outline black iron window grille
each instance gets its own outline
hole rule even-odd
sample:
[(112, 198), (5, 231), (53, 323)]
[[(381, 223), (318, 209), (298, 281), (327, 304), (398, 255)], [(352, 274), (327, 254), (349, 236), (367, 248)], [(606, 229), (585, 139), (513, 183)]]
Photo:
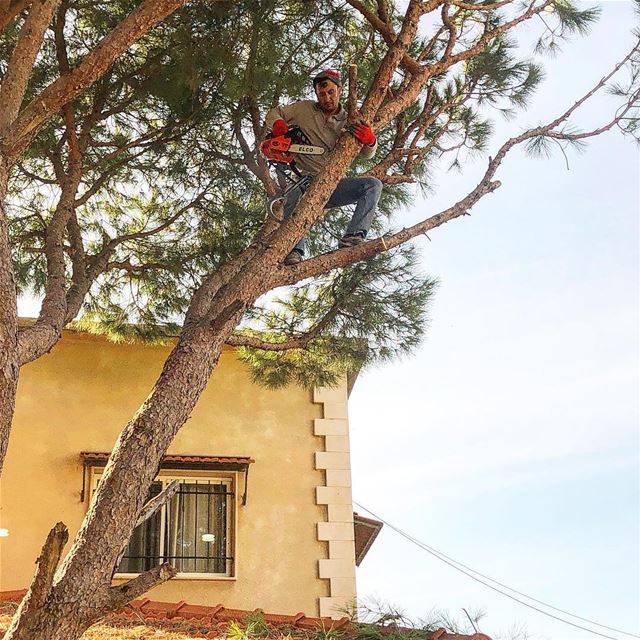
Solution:
[[(181, 573), (232, 576), (234, 569), (233, 563), (232, 526), (234, 507), (234, 487), (231, 479), (177, 478), (180, 482), (179, 490), (161, 509), (134, 530), (119, 566), (118, 573), (140, 573), (168, 561)], [(152, 484), (149, 499), (157, 495), (176, 477), (162, 477)]]

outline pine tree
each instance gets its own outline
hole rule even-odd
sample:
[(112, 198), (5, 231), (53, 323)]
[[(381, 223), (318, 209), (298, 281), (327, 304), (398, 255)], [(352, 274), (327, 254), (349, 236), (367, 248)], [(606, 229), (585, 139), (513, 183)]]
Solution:
[[(527, 130), (496, 147), (492, 137), (491, 118), (518, 114), (542, 77), (540, 62), (519, 55), (514, 34), (526, 21), (544, 14), (538, 52), (555, 52), (564, 38), (585, 32), (598, 12), (579, 9), (567, 0), (542, 0), (526, 5), (508, 1), (472, 3), (460, 0), (348, 2), (260, 1), (189, 3), (152, 29), (184, 3), (163, 1), (92, 3), (45, 0), (41, 3), (11, 2), (0, 10), (2, 76), (0, 106), (0, 294), (7, 303), (0, 313), (0, 422), (4, 457), (20, 365), (35, 359), (55, 345), (64, 327), (83, 311), (83, 325), (118, 338), (159, 339), (174, 331), (179, 337), (149, 398), (122, 431), (83, 526), (54, 580), (65, 530), (53, 530), (31, 589), (6, 638), (75, 638), (98, 617), (173, 575), (171, 567), (159, 567), (116, 589), (105, 589), (144, 503), (158, 463), (200, 396), (226, 342), (237, 346), (259, 382), (276, 386), (294, 381), (306, 385), (329, 384), (346, 371), (412, 350), (422, 337), (435, 281), (417, 272), (415, 253), (407, 241), (465, 213), (479, 200), (499, 187), (496, 172), (511, 149), (523, 143), (534, 153), (545, 153), (549, 144), (576, 145), (617, 125), (635, 134), (639, 85), (637, 47), (588, 94), (550, 123)], [(316, 178), (290, 220), (282, 224), (265, 215), (264, 197), (278, 188), (257, 150), (266, 111), (273, 105), (309, 96), (309, 77), (322, 68), (335, 67), (354, 76), (356, 62), (362, 105), (356, 113), (350, 99), (350, 115), (372, 123), (381, 147), (373, 165), (354, 160), (360, 147), (347, 133), (341, 137), (326, 169)], [(356, 247), (332, 250), (348, 213), (322, 210), (339, 179), (351, 171), (379, 177), (386, 185), (374, 239)], [(417, 188), (430, 189), (430, 175), (442, 164), (461, 171), (467, 156), (492, 153), (478, 186), (451, 207), (398, 231), (399, 212)], [(625, 68), (627, 85), (613, 85), (618, 108), (609, 120), (593, 131), (577, 131), (568, 122), (580, 105)], [(34, 325), (17, 330), (16, 286), (43, 294), (43, 308)], [(308, 234), (314, 257), (291, 268), (281, 262), (300, 237)], [(143, 452), (136, 446), (141, 433), (154, 434)]]

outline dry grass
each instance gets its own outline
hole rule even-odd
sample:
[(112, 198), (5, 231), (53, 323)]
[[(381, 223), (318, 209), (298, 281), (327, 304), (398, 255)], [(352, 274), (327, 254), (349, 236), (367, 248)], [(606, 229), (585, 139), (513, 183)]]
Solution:
[[(178, 631), (158, 629), (145, 625), (141, 624), (116, 627), (99, 624), (93, 626), (84, 633), (81, 640), (181, 640), (195, 640), (193, 635), (189, 635)], [(6, 631), (11, 621), (11, 615), (0, 615), (0, 634)]]
[[(180, 619), (157, 621), (130, 621), (116, 615), (110, 615), (99, 624), (94, 625), (83, 634), (81, 640), (199, 640), (198, 634), (205, 634), (216, 630), (215, 626), (208, 625), (204, 626), (196, 621)], [(256, 623), (249, 620), (244, 623), (221, 624), (218, 628), (218, 637), (222, 640), (317, 640), (317, 634), (296, 629), (288, 630), (267, 625), (256, 628)], [(9, 627), (16, 604), (7, 603), (0, 606), (0, 640)]]

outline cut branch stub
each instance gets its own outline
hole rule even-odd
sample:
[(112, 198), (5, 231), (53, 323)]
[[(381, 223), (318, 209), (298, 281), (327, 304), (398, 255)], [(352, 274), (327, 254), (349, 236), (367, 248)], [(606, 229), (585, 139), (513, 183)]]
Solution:
[[(20, 605), (7, 632), (7, 636), (16, 640), (29, 637), (30, 629), (37, 623), (39, 615), (52, 587), (54, 576), (60, 560), (62, 552), (69, 538), (67, 526), (59, 521), (52, 529), (48, 535), (39, 557), (36, 562), (36, 569), (33, 580), (27, 593)], [(11, 634), (17, 630), (13, 627), (21, 620), (20, 630), (16, 636)]]
[(358, 92), (357, 81), (357, 65), (351, 63), (348, 70), (348, 122), (351, 123), (358, 121), (360, 117), (359, 111), (357, 105)]

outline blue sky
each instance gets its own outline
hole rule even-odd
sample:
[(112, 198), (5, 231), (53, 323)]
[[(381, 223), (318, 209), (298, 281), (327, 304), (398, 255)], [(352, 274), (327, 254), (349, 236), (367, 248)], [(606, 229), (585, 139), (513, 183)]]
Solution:
[[(569, 154), (570, 171), (560, 153), (546, 160), (532, 160), (519, 151), (506, 161), (498, 176), (504, 186), (473, 209), (472, 216), (447, 224), (419, 243), (424, 271), (441, 279), (426, 341), (414, 357), (361, 374), (350, 400), (355, 500), (426, 543), (485, 574), (551, 604), (614, 627), (640, 634), (639, 362), (639, 215), (640, 170), (637, 146), (616, 132), (591, 141), (585, 155)], [(388, 529), (383, 531), (357, 573), (360, 597), (374, 596), (397, 605), (414, 618), (426, 617), (433, 607), (464, 617), (462, 608), (486, 610), (481, 629), (497, 638), (514, 626), (525, 629), (532, 639), (570, 640), (597, 637), (547, 618), (510, 601), (452, 570)], [(623, 56), (631, 42), (630, 23), (635, 20), (631, 2), (602, 2), (603, 15), (588, 37), (565, 46), (562, 55), (546, 62), (547, 78), (529, 111), (511, 122), (498, 122), (496, 141), (564, 112)], [(464, 175), (438, 175), (436, 192), (399, 216), (403, 226), (452, 204), (481, 174), (485, 160), (466, 165)], [(586, 127), (602, 121), (613, 103), (599, 98), (574, 123)], [(526, 42), (538, 28), (535, 23), (523, 36)]]

